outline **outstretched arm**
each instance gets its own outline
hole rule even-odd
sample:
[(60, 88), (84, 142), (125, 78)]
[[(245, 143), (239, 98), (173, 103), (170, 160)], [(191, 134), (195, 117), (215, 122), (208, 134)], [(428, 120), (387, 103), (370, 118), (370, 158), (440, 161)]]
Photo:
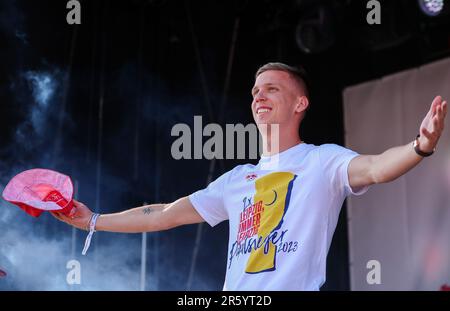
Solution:
[[(391, 148), (378, 155), (360, 155), (351, 160), (348, 170), (350, 186), (356, 188), (367, 186), (372, 184), (389, 182), (401, 176), (418, 164), (424, 158), (415, 152), (412, 146), (412, 142), (402, 146)], [(419, 142), (419, 149), (424, 152), (431, 152), (436, 146), (444, 128), (444, 123), (447, 110), (447, 102), (442, 100), (441, 96), (437, 96), (432, 103), (430, 109), (421, 124), (419, 132), (420, 133)]]
[[(105, 214), (100, 215), (95, 226), (97, 231), (104, 231), (130, 233), (158, 231), (169, 229), (178, 226), (186, 224), (200, 223), (204, 221), (192, 205), (188, 197), (184, 197), (170, 204), (154, 204), (134, 208), (117, 213)], [(74, 204), (77, 209), (75, 216), (71, 218), (59, 213), (52, 213), (55, 217), (75, 227), (86, 230), (88, 227), (92, 212), (82, 203), (74, 200)]]

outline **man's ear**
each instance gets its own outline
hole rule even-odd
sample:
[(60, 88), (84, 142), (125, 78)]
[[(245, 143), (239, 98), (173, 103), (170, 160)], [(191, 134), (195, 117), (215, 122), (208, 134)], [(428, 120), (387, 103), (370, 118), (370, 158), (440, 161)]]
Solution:
[(296, 107), (295, 108), (295, 112), (297, 112), (299, 113), (306, 110), (307, 109), (309, 105), (309, 101), (307, 97), (305, 96), (299, 96), (297, 99)]

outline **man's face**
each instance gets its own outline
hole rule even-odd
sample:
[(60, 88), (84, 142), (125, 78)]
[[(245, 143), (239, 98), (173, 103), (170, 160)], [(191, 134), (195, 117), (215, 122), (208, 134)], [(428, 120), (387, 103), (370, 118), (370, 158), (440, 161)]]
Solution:
[(252, 92), (253, 99), (252, 106), (252, 111), (254, 119), (257, 125), (262, 124), (280, 124), (280, 126), (297, 126), (299, 116), (297, 103), (299, 99), (303, 94), (300, 88), (287, 72), (276, 70), (269, 70), (260, 74), (256, 79)]

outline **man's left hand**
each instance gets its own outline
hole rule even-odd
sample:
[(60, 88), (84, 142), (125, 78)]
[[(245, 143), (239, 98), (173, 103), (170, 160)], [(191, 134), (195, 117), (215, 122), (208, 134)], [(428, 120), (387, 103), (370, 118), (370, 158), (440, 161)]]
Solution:
[(431, 105), (430, 109), (421, 124), (420, 128), (419, 147), (421, 151), (426, 152), (431, 152), (436, 146), (444, 128), (445, 118), (447, 111), (447, 102), (443, 100), (441, 96), (436, 96), (433, 101)]

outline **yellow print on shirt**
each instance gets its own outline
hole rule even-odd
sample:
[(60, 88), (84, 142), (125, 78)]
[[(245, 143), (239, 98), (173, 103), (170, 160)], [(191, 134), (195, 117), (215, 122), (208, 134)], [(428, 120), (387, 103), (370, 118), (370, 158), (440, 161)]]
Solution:
[[(293, 182), (297, 176), (288, 172), (275, 172), (259, 178), (255, 181), (256, 192), (254, 196), (254, 202), (262, 201), (264, 206), (264, 211), (261, 216), (257, 235), (259, 239), (268, 241), (271, 233), (280, 228), (285, 214), (288, 208), (290, 199)], [(276, 259), (277, 247), (271, 240), (266, 247), (260, 247), (252, 250), (247, 263), (245, 273), (257, 273), (275, 270), (276, 264)]]

